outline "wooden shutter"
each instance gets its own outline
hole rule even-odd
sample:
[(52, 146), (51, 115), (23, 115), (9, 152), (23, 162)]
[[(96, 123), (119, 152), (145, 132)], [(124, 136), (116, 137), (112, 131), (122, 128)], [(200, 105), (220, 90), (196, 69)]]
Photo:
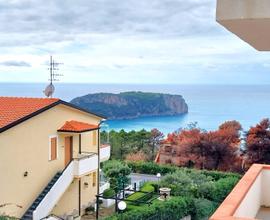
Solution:
[(97, 144), (97, 132), (95, 129), (93, 132), (93, 145), (96, 146)]
[(57, 159), (57, 139), (58, 138), (55, 137), (51, 138), (51, 150), (50, 148), (51, 152), (51, 160), (53, 160)]
[(97, 180), (96, 176), (96, 172), (94, 172), (93, 175), (93, 179), (92, 186), (95, 187), (96, 185)]

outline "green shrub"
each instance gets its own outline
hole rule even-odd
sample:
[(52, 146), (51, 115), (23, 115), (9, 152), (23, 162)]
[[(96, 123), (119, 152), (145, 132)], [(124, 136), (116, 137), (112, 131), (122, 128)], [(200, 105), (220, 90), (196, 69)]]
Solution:
[(103, 194), (104, 198), (109, 198), (114, 197), (115, 193), (116, 192), (112, 189), (110, 188), (105, 190), (104, 190)]
[(234, 177), (228, 177), (219, 180), (215, 182), (215, 187), (213, 191), (212, 193), (211, 191), (211, 200), (217, 202), (217, 203), (221, 203), (227, 196), (232, 190), (239, 180), (238, 178)]
[(108, 220), (115, 220), (119, 219), (124, 220), (148, 220), (146, 219), (154, 216), (157, 219), (162, 219), (162, 217), (168, 219), (180, 219), (184, 217), (193, 213), (194, 209), (194, 204), (192, 199), (191, 198), (179, 197), (174, 197), (176, 198), (171, 198), (170, 200), (162, 202), (157, 202), (149, 206), (137, 207), (139, 208), (135, 209), (126, 212), (121, 215), (119, 214), (114, 214), (114, 215), (107, 218), (105, 219)]
[(213, 182), (211, 177), (206, 176), (198, 171), (195, 171), (188, 173), (184, 170), (179, 170), (176, 171), (176, 172), (165, 175), (163, 178), (160, 182), (160, 186), (164, 187), (168, 187), (171, 188), (171, 194), (175, 196), (186, 196), (201, 197), (205, 197), (205, 194), (209, 192), (204, 192), (204, 190), (207, 191), (207, 189), (213, 187)]
[[(183, 170), (189, 173), (195, 172), (199, 170), (183, 167), (179, 167), (171, 165), (161, 165), (151, 162), (127, 162), (127, 165), (131, 168), (132, 172), (156, 175), (157, 173), (161, 173), (163, 175), (170, 173), (172, 173), (178, 170)], [(228, 177), (232, 177), (241, 178), (241, 175), (236, 173), (225, 172), (215, 171), (204, 170), (200, 170), (198, 171), (202, 174), (212, 177), (214, 181), (216, 181), (220, 179)]]
[(176, 166), (168, 165), (159, 165), (155, 163), (151, 162), (127, 162), (127, 165), (131, 168), (133, 172), (140, 173), (156, 175), (157, 173), (161, 173), (163, 175), (169, 173), (175, 172), (178, 168)]
[(223, 178), (231, 177), (235, 177), (239, 179), (241, 178), (241, 175), (237, 173), (226, 172), (214, 171), (204, 170), (199, 171), (203, 174), (205, 174), (207, 176), (211, 176), (213, 179), (214, 180), (216, 181)]
[(192, 219), (197, 220), (209, 219), (209, 217), (213, 214), (217, 207), (217, 203), (215, 203), (211, 201), (204, 199), (194, 199), (194, 212), (192, 216)]
[(109, 160), (111, 161), (106, 161), (103, 165), (103, 171), (105, 175), (109, 180), (111, 188), (118, 192), (119, 190), (123, 188), (123, 185), (125, 185), (129, 182), (129, 178), (128, 177), (131, 172), (131, 169), (124, 163), (120, 161), (114, 160)]

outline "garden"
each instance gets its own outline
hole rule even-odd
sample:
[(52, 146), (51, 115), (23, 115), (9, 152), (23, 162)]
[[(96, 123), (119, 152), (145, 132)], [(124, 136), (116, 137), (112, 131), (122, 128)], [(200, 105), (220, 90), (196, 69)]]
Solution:
[[(107, 220), (118, 220), (116, 219), (127, 220), (131, 219), (138, 220), (144, 220), (161, 219), (159, 220), (180, 219), (191, 215), (191, 219), (198, 220), (208, 219), (237, 183), (242, 176), (234, 173), (226, 173), (222, 172), (181, 168), (169, 165), (160, 165), (150, 162), (131, 162), (109, 161), (104, 164), (103, 169), (105, 174), (110, 180), (112, 187), (103, 193), (108, 194), (109, 191), (111, 197), (120, 191), (123, 180), (128, 186), (128, 175), (132, 172), (155, 175), (160, 172), (162, 176), (161, 181), (147, 182), (142, 185), (139, 191), (125, 196), (127, 207), (123, 212), (114, 214), (105, 218)], [(171, 189), (170, 197), (164, 201), (158, 199), (159, 195), (159, 189), (163, 187)]]

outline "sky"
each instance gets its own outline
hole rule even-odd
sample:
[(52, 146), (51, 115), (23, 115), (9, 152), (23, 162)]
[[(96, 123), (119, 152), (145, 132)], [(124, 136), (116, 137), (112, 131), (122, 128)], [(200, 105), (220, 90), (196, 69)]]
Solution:
[(215, 21), (215, 0), (45, 0), (0, 0), (0, 82), (47, 82), (49, 77), (48, 66), (49, 58), (52, 54), (55, 60), (64, 64), (59, 67), (60, 81), (70, 83), (135, 83), (174, 84), (270, 84), (270, 55), (266, 52), (259, 52), (226, 30)]

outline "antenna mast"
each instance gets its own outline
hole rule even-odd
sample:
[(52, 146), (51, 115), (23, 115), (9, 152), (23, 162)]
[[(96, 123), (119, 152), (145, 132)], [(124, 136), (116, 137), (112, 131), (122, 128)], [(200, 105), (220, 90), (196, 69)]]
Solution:
[(50, 72), (50, 80), (49, 78), (50, 83), (45, 89), (44, 91), (43, 91), (46, 97), (52, 97), (53, 94), (55, 90), (55, 88), (53, 84), (54, 81), (58, 81), (60, 80), (56, 78), (59, 76), (64, 76), (61, 74), (57, 74), (56, 71), (59, 70), (57, 67), (62, 64), (64, 63), (58, 63), (54, 61), (52, 56), (50, 56), (50, 59), (49, 68), (48, 68)]

